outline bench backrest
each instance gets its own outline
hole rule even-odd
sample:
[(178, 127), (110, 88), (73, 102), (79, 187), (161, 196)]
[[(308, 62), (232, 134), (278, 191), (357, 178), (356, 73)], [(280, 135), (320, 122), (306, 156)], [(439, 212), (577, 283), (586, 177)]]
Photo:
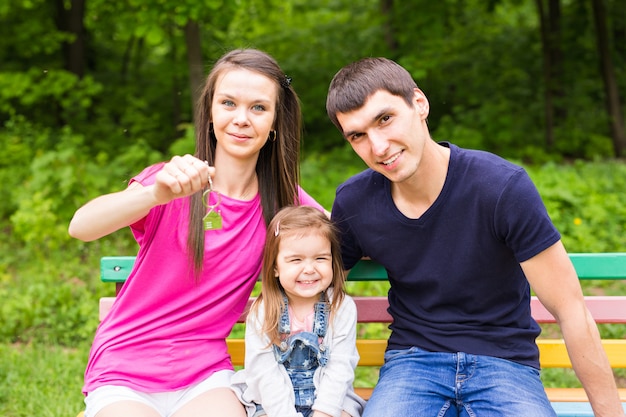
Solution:
[[(570, 256), (580, 280), (626, 280), (626, 253), (574, 253)], [(626, 323), (626, 296), (586, 296), (585, 300), (590, 311), (597, 323)], [(352, 295), (358, 305), (358, 323), (390, 323), (392, 319), (387, 310), (388, 306), (387, 298), (383, 296), (364, 296)], [(102, 257), (101, 262), (101, 279), (105, 282), (114, 282), (120, 289), (132, 269), (135, 260), (135, 256), (123, 256), (119, 257)], [(563, 341), (556, 339), (538, 339), (542, 367), (571, 367)], [(386, 269), (372, 260), (362, 260), (349, 272), (348, 281), (383, 281), (387, 279)], [(371, 365), (376, 366), (381, 364), (387, 340), (359, 340), (358, 344), (361, 357), (360, 365)], [(626, 339), (604, 340), (603, 344), (612, 366), (616, 368), (626, 368)], [(536, 297), (532, 297), (531, 304), (532, 315), (538, 323), (556, 323), (555, 319), (545, 308)], [(243, 343), (231, 342), (231, 348), (240, 354), (233, 354), (233, 361), (237, 364), (243, 364)], [(100, 304), (100, 317), (103, 318), (112, 305), (114, 298), (103, 298)], [(245, 311), (238, 322), (245, 322)]]

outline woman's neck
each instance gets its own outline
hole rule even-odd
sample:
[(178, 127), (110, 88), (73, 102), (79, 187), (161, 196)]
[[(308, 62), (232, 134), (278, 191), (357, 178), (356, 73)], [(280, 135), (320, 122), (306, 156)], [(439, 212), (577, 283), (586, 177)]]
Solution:
[(213, 178), (213, 189), (221, 194), (237, 200), (247, 201), (253, 199), (257, 194), (259, 189), (258, 178), (256, 172), (256, 164), (245, 164), (229, 162), (223, 162), (216, 158), (215, 167), (215, 174)]

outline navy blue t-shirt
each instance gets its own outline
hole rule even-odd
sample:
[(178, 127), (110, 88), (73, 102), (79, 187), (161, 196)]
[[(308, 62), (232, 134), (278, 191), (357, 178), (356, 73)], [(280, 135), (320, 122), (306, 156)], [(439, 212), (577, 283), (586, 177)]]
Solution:
[(560, 235), (552, 223), (536, 188), (523, 169), (491, 153), (463, 149), (451, 144), (441, 143), (451, 149), (448, 172), (442, 191), (430, 208), (418, 219), (409, 219), (398, 210), (391, 197), (390, 181), (382, 175), (369, 169), (349, 179), (338, 188), (331, 213), (342, 234), (342, 254), (345, 267), (349, 270), (362, 256), (368, 256), (386, 267), (391, 285), (388, 296), (393, 320), (387, 349), (405, 349), (415, 346), (429, 351), (444, 352), (463, 352), (502, 358), (539, 368), (539, 353), (535, 341), (541, 330), (530, 314), (530, 288), (520, 264), (559, 241)]

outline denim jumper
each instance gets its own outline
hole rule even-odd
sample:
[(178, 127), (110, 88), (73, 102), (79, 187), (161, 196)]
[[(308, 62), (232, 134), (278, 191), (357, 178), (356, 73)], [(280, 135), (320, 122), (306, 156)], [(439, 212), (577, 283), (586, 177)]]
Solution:
[(314, 374), (318, 366), (326, 366), (328, 359), (328, 352), (323, 344), (323, 339), (326, 334), (329, 316), (329, 306), (325, 298), (326, 294), (322, 293), (319, 301), (315, 304), (313, 326), (312, 332), (301, 332), (290, 336), (290, 322), (287, 297), (283, 295), (285, 307), (282, 311), (279, 326), (279, 332), (283, 340), (280, 346), (273, 345), (275, 357), (278, 363), (284, 366), (291, 380), (294, 390), (296, 411), (300, 412), (305, 417), (309, 417), (314, 412), (311, 408), (315, 399)]

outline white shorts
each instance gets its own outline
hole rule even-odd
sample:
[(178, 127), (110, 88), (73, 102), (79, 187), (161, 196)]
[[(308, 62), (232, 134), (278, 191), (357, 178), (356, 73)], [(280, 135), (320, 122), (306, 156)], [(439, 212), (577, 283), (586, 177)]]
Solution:
[(235, 373), (231, 370), (222, 370), (216, 372), (205, 380), (184, 389), (169, 392), (147, 393), (137, 391), (127, 387), (121, 386), (109, 385), (100, 387), (89, 393), (85, 398), (86, 409), (83, 417), (93, 417), (105, 407), (114, 403), (121, 401), (135, 401), (149, 406), (156, 410), (161, 416), (166, 417), (170, 416), (193, 399), (202, 394), (216, 388), (229, 388), (231, 376)]

